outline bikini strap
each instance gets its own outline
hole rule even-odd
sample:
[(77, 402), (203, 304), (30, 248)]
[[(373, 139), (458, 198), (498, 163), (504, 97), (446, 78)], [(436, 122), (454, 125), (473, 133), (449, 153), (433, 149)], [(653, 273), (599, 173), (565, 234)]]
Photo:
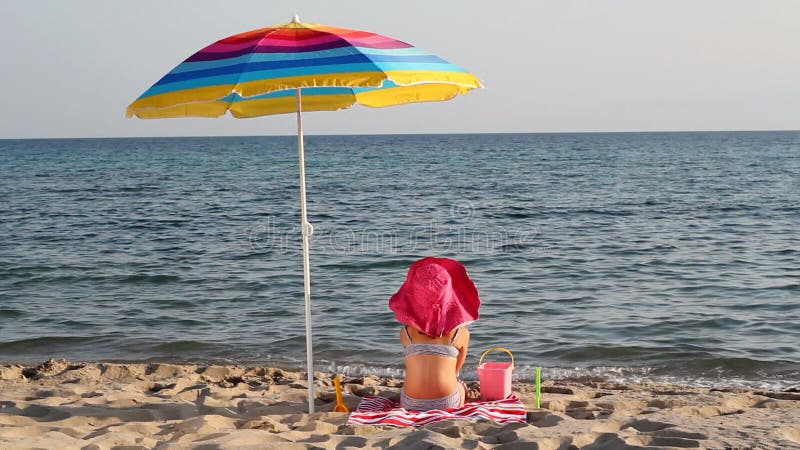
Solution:
[(408, 326), (406, 325), (407, 326), (403, 326), (403, 330), (404, 330), (408, 339), (410, 343), (413, 343), (413, 341), (408, 331)]
[(456, 331), (452, 338), (450, 342), (450, 345), (453, 345), (461, 329), (461, 327), (459, 327)]

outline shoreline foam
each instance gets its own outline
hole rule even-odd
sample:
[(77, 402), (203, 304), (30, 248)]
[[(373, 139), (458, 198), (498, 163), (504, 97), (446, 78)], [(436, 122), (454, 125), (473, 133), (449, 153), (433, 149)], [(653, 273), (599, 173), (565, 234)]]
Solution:
[[(345, 425), (347, 414), (332, 412), (334, 401), (331, 374), (317, 372), (317, 414), (307, 414), (305, 374), (267, 367), (84, 363), (51, 360), (37, 366), (0, 364), (0, 448), (84, 448), (88, 449), (135, 448), (281, 448), (535, 448), (552, 450), (701, 448), (776, 449), (800, 448), (800, 395), (795, 388), (784, 392), (725, 388), (703, 388), (661, 384), (630, 384), (549, 380), (544, 383), (542, 409), (534, 409), (533, 385), (516, 382), (514, 391), (527, 406), (527, 424), (498, 425), (489, 422), (443, 421), (415, 429)], [(352, 411), (365, 394), (397, 398), (402, 379), (366, 376), (344, 378), (344, 401)]]

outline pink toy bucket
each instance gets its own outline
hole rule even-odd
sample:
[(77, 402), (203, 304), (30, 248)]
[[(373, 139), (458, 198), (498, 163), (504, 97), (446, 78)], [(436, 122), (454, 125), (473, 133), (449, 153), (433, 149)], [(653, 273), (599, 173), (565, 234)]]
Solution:
[[(512, 373), (514, 362), (514, 357), (510, 350), (502, 347), (495, 347), (484, 351), (480, 358), (477, 370), (480, 383), (481, 396), (481, 400), (498, 400), (507, 398), (511, 395), (512, 377)], [(511, 362), (483, 362), (484, 356), (493, 351), (503, 351), (507, 353), (511, 356)]]

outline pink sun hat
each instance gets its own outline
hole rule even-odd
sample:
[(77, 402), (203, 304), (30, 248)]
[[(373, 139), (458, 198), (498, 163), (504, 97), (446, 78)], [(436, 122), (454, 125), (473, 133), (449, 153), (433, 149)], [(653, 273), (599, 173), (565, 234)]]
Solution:
[(397, 292), (389, 299), (389, 306), (400, 323), (413, 326), (429, 336), (438, 337), (444, 336), (456, 328), (470, 323), (478, 319), (480, 303), (477, 288), (469, 277), (464, 266), (457, 261), (447, 258), (427, 257), (413, 263), (409, 269), (406, 280)]

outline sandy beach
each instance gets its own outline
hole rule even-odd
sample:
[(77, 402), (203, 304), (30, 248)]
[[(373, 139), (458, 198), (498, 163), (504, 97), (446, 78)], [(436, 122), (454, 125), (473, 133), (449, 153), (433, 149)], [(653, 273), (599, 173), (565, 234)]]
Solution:
[[(527, 406), (527, 423), (501, 425), (485, 421), (448, 420), (417, 428), (406, 428), (346, 425), (347, 414), (333, 412), (334, 396), (331, 374), (317, 373), (317, 413), (307, 415), (304, 373), (264, 367), (89, 363), (50, 360), (39, 365), (3, 364), (0, 368), (0, 449), (142, 449), (146, 448), (195, 449), (427, 448), (584, 450), (705, 448), (712, 449), (779, 449), (800, 448), (800, 393), (795, 389), (783, 392), (641, 384), (628, 385), (600, 382), (544, 381), (541, 409), (534, 408), (534, 386), (516, 382), (515, 392)], [(365, 394), (397, 398), (403, 380), (368, 376), (359, 378), (343, 377), (344, 401), (353, 410)]]

